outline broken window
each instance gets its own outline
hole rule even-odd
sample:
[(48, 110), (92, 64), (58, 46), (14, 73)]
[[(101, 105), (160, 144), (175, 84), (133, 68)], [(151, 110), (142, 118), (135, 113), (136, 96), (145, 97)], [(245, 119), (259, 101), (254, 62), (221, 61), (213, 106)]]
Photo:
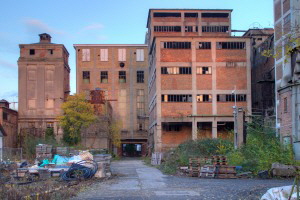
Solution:
[(118, 61), (126, 61), (126, 49), (118, 49)]
[(177, 131), (175, 132), (180, 131), (181, 131), (182, 127), (182, 125), (176, 124), (164, 124), (163, 127), (163, 131)]
[(198, 32), (198, 26), (185, 26), (185, 32)]
[(197, 67), (197, 74), (212, 74), (211, 69), (211, 67), (209, 66), (205, 66), (203, 67)]
[(83, 71), (83, 83), (89, 84), (90, 82), (90, 71)]
[[(234, 102), (235, 100), (235, 95), (233, 94), (218, 94), (217, 97), (217, 101), (220, 102)], [(236, 94), (236, 101), (239, 102), (246, 102), (247, 100), (246, 96), (248, 95), (244, 94)]]
[(181, 13), (175, 13), (165, 12), (167, 13), (163, 12), (154, 12), (153, 17), (181, 17)]
[(181, 26), (154, 26), (154, 32), (181, 32)]
[(35, 55), (35, 49), (30, 49), (29, 51), (29, 55)]
[(145, 114), (145, 100), (144, 89), (137, 89), (137, 116), (144, 116)]
[(211, 102), (212, 100), (212, 95), (206, 94), (200, 94), (202, 95), (197, 95), (197, 96), (196, 99), (197, 97), (197, 102)]
[(108, 49), (100, 49), (100, 61), (108, 61)]
[(90, 61), (90, 49), (82, 49), (82, 61)]
[(203, 13), (201, 14), (202, 18), (228, 18), (229, 17), (229, 13)]
[(162, 42), (162, 48), (169, 49), (191, 49), (191, 42)]
[(184, 13), (184, 17), (187, 18), (198, 18), (198, 13)]
[(162, 102), (192, 102), (192, 95), (186, 94), (182, 95), (162, 95)]
[(137, 83), (144, 83), (144, 71), (137, 71)]
[(101, 71), (100, 73), (100, 77), (101, 83), (108, 83), (108, 71)]
[(52, 122), (47, 122), (46, 125), (47, 128), (54, 128), (54, 123)]
[(136, 61), (144, 61), (144, 49), (137, 49), (136, 52)]
[(161, 74), (192, 74), (192, 68), (190, 67), (161, 67)]
[(119, 83), (126, 83), (126, 71), (119, 71)]
[(199, 42), (198, 47), (198, 49), (211, 49), (211, 42)]
[(229, 28), (229, 26), (202, 26), (202, 32), (228, 32)]
[(283, 100), (285, 101), (283, 101), (284, 105), (284, 112), (287, 113), (288, 108), (287, 110), (288, 107), (287, 98), (286, 96)]
[(217, 42), (217, 49), (245, 49), (246, 45), (245, 46), (245, 42)]
[(48, 49), (49, 54), (52, 55), (53, 55), (53, 49)]

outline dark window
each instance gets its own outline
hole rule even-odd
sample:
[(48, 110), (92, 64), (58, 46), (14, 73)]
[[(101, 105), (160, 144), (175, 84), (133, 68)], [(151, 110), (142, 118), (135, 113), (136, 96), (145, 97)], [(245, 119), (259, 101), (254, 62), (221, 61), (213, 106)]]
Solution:
[(83, 82), (86, 83), (90, 83), (90, 71), (83, 71)]
[(229, 17), (229, 13), (202, 13), (202, 18), (228, 18)]
[(184, 13), (185, 18), (198, 18), (198, 13)]
[(164, 44), (163, 42), (164, 46), (163, 48), (168, 49), (191, 49), (191, 42), (164, 42)]
[(228, 32), (229, 28), (229, 26), (202, 26), (202, 32)]
[(287, 102), (287, 98), (284, 98), (284, 112), (287, 113), (288, 103)]
[(137, 71), (137, 83), (144, 83), (144, 71)]
[(119, 71), (119, 83), (126, 83), (126, 71)]
[(101, 83), (108, 83), (108, 71), (101, 71), (100, 77), (101, 81)]
[[(233, 94), (218, 94), (217, 97), (217, 101), (222, 102), (234, 102), (235, 100), (235, 95)], [(237, 94), (236, 97), (236, 101), (239, 102), (245, 102), (247, 101), (246, 94)]]
[(181, 13), (171, 13), (167, 12), (169, 13), (159, 12), (155, 12), (153, 16), (156, 17), (181, 17)]
[(163, 130), (166, 131), (177, 131), (175, 132), (180, 131), (181, 131), (182, 127), (182, 125), (176, 124), (164, 124), (163, 126)]
[(185, 26), (185, 32), (198, 32), (198, 26)]
[(52, 55), (53, 55), (53, 49), (48, 49), (49, 54)]
[(211, 42), (199, 42), (199, 44), (198, 48), (201, 49), (211, 49)]
[(4, 112), (3, 113), (3, 120), (7, 121), (8, 119), (8, 114)]
[(162, 102), (192, 102), (192, 95), (162, 95)]
[(217, 42), (217, 49), (245, 49), (245, 42)]
[(212, 100), (212, 96), (208, 94), (200, 94), (202, 95), (197, 95), (197, 102), (211, 102)]
[(154, 32), (181, 32), (181, 26), (154, 26)]
[(191, 67), (179, 67), (179, 74), (192, 74), (192, 70)]
[(209, 68), (207, 67), (202, 67), (202, 74), (209, 74)]
[(167, 67), (161, 67), (161, 74), (168, 74), (168, 72)]
[(35, 55), (35, 49), (30, 49), (29, 52), (30, 55)]

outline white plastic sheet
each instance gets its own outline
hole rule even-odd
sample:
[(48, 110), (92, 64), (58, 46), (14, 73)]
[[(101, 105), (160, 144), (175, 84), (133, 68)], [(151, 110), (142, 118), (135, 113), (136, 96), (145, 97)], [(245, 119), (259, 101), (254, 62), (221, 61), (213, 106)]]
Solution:
[[(261, 198), (261, 200), (288, 200), (290, 193), (292, 189), (292, 185), (288, 186), (286, 186), (273, 188), (269, 189)], [(294, 187), (293, 196), (292, 194), (291, 200), (297, 200), (297, 196), (296, 191), (297, 191), (296, 187)]]

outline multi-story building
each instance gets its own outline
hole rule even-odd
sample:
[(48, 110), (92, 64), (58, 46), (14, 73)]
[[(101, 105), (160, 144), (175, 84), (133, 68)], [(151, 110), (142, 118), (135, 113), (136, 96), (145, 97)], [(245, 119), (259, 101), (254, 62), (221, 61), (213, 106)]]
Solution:
[[(16, 110), (10, 109), (9, 104), (10, 103), (5, 100), (0, 100), (0, 130), (2, 127), (2, 131), (6, 133), (5, 134), (3, 141), (3, 147), (8, 147), (13, 148), (17, 147), (18, 126), (18, 113)], [(1, 144), (0, 147), (1, 149)]]
[(24, 133), (30, 130), (31, 134), (35, 134), (38, 136), (42, 136), (46, 128), (49, 127), (54, 128), (54, 132), (56, 136), (61, 137), (62, 132), (58, 125), (57, 116), (62, 115), (61, 105), (66, 99), (69, 94), (69, 76), (70, 70), (68, 62), (69, 53), (63, 44), (57, 44), (51, 43), (51, 35), (44, 33), (39, 35), (41, 40), (37, 43), (29, 44), (20, 44), (20, 56), (18, 61), (19, 77), (19, 102), (18, 106), (19, 116), (19, 132)]
[(149, 93), (149, 141), (154, 151), (163, 151), (174, 147), (188, 139), (228, 137), (228, 129), (233, 129), (234, 118), (233, 113), (233, 106), (241, 107), (249, 114), (251, 114), (251, 70), (250, 53), (251, 49), (250, 38), (244, 37), (231, 37), (231, 10), (170, 9), (150, 9), (147, 24), (148, 31), (146, 38), (149, 49), (149, 79), (148, 83)]
[(147, 45), (141, 44), (75, 44), (74, 46), (76, 53), (76, 69), (77, 74), (76, 79), (77, 93), (86, 93), (88, 98), (90, 91), (98, 88), (104, 91), (106, 100), (111, 104), (113, 112), (113, 118), (122, 122), (121, 140), (122, 144), (117, 153), (126, 155), (126, 145), (134, 146), (135, 150), (134, 154), (137, 155), (145, 154), (147, 147), (148, 113), (147, 115), (148, 95), (148, 91), (147, 87), (148, 79), (148, 52)]
[(274, 29), (270, 28), (258, 29), (249, 29), (242, 37), (251, 37), (251, 64), (252, 68), (251, 71), (252, 107), (252, 114), (255, 116), (260, 116), (264, 118), (269, 126), (270, 124), (274, 125), (275, 121), (275, 81), (274, 58), (264, 55), (265, 50), (269, 51), (269, 50), (273, 51), (274, 43)]
[(300, 62), (299, 43), (294, 42), (292, 38), (300, 38), (300, 4), (299, 0), (274, 0), (274, 10), (275, 32), (275, 40), (274, 44), (276, 57), (275, 66), (276, 71), (275, 75), (276, 85), (276, 106), (277, 124), (276, 122), (277, 131), (284, 143), (294, 144), (295, 151), (297, 159), (300, 159), (300, 123), (299, 125), (300, 109), (299, 105), (300, 99), (300, 86), (299, 82), (300, 66)]

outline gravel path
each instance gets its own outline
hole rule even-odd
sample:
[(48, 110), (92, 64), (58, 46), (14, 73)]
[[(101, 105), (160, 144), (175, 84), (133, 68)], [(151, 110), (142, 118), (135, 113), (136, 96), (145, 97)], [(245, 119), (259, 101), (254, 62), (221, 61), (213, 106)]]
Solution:
[(112, 172), (117, 175), (116, 177), (107, 181), (95, 184), (85, 191), (80, 193), (75, 199), (118, 199), (122, 200), (149, 199), (161, 199), (165, 200), (170, 199), (205, 199), (209, 200), (214, 199), (223, 200), (236, 199), (244, 200), (251, 199), (259, 199), (269, 188), (288, 185), (292, 185), (292, 180), (273, 180), (243, 179), (206, 179), (170, 176), (162, 174), (158, 169), (144, 165), (142, 160), (124, 160), (120, 161), (112, 162)]

